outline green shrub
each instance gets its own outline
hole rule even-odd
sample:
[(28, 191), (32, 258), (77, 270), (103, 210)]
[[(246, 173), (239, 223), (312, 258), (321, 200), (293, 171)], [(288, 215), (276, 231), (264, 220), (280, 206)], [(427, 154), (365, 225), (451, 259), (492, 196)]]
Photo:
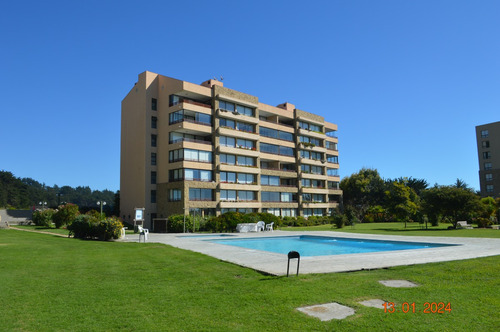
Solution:
[(258, 213), (259, 219), (259, 221), (263, 221), (267, 224), (273, 223), (274, 221), (274, 227), (275, 229), (282, 226), (282, 219), (279, 217), (269, 213)]
[(69, 234), (75, 238), (86, 239), (95, 239), (107, 241), (113, 239), (117, 239), (120, 237), (123, 226), (122, 222), (118, 218), (114, 217), (108, 218), (104, 220), (99, 220), (92, 216), (87, 214), (77, 216), (73, 222), (68, 225)]
[(53, 216), (53, 220), (57, 229), (65, 225), (69, 225), (76, 217), (79, 213), (78, 206), (74, 204), (69, 203), (64, 205), (59, 206), (57, 211)]
[(67, 228), (69, 231), (69, 235), (76, 238), (85, 239), (91, 239), (97, 237), (96, 227), (95, 225), (98, 220), (89, 215), (85, 214), (86, 215), (80, 215), (76, 217), (73, 221)]
[(287, 216), (285, 217), (283, 217), (282, 224), (282, 225), (287, 226), (293, 226), (296, 222), (296, 218)]
[(332, 217), (332, 222), (338, 229), (342, 228), (347, 224), (349, 223), (348, 217), (343, 214), (336, 214), (336, 215)]
[(55, 212), (53, 209), (46, 209), (44, 210), (36, 210), (33, 214), (33, 215), (32, 219), (36, 226), (47, 227), (49, 228), (52, 227), (52, 222), (53, 216)]
[(115, 217), (111, 217), (104, 220), (102, 220), (96, 223), (97, 227), (97, 235), (99, 240), (107, 241), (113, 239), (118, 239), (121, 234), (121, 230), (123, 227), (123, 225), (119, 219)]
[(192, 218), (190, 215), (186, 215), (184, 219), (184, 215), (180, 214), (176, 215), (172, 215), (168, 217), (167, 224), (167, 232), (170, 233), (183, 233), (184, 231), (184, 221), (185, 219), (185, 227), (186, 231), (190, 231), (193, 227), (193, 223)]
[(479, 228), (485, 228), (493, 223), (491, 219), (482, 217), (477, 217), (475, 221)]

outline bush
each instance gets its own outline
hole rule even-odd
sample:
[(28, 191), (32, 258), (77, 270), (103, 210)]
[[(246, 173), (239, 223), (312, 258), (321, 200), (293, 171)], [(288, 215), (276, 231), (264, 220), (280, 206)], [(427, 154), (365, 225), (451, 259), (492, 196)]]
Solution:
[(337, 228), (342, 228), (347, 224), (349, 223), (348, 217), (343, 214), (337, 214), (331, 218), (333, 218), (333, 225), (334, 223)]
[(67, 227), (71, 234), (74, 238), (87, 239), (95, 239), (107, 241), (113, 239), (117, 239), (120, 237), (123, 226), (122, 222), (118, 218), (114, 217), (109, 218), (100, 221), (91, 215), (79, 215)]
[(479, 228), (485, 228), (493, 223), (490, 218), (478, 217), (480, 218), (476, 218), (476, 224), (477, 224)]
[(47, 227), (49, 228), (52, 227), (52, 222), (53, 216), (55, 212), (53, 209), (47, 209), (45, 210), (36, 210), (33, 214), (33, 215), (32, 219), (36, 226)]
[(76, 238), (85, 239), (91, 239), (97, 237), (97, 234), (95, 224), (97, 223), (98, 219), (87, 214), (85, 215), (80, 215), (76, 217), (73, 221), (67, 228), (69, 231), (69, 235)]
[(115, 217), (111, 217), (104, 220), (99, 221), (97, 224), (97, 230), (96, 230), (99, 240), (107, 241), (113, 239), (118, 239), (121, 234), (121, 230), (123, 227), (123, 225), (119, 219)]
[(78, 206), (74, 204), (68, 203), (69, 204), (59, 206), (58, 210), (57, 211), (53, 216), (53, 220), (57, 229), (65, 225), (69, 225), (76, 217), (79, 213)]
[[(184, 215), (180, 214), (176, 215), (172, 215), (168, 217), (167, 224), (167, 232), (170, 233), (183, 233), (184, 231)], [(185, 218), (185, 227), (186, 231), (192, 230), (193, 226), (193, 223), (192, 218), (190, 215), (186, 215)]]

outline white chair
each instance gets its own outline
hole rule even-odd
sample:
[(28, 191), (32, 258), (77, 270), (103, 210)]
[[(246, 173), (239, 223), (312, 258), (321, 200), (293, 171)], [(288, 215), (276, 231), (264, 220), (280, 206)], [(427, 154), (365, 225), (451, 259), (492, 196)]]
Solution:
[(139, 235), (139, 242), (141, 242), (141, 237), (145, 238), (144, 239), (144, 242), (146, 242), (148, 238), (149, 230), (144, 228), (143, 227), (139, 225), (138, 227)]
[(256, 226), (256, 230), (257, 232), (262, 231), (264, 231), (265, 226), (265, 222), (263, 221), (259, 221)]
[(273, 222), (269, 224), (266, 224), (265, 229), (267, 231), (273, 231), (273, 228), (274, 222)]

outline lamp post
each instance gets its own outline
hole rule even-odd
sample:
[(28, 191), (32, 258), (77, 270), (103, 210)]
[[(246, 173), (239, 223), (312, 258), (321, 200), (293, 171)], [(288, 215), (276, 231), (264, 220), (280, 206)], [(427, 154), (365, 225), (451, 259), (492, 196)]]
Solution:
[(187, 232), (186, 231), (185, 220), (185, 206), (183, 209), (183, 219), (184, 217), (183, 221), (184, 219), (183, 224), (183, 233)]
[(39, 202), (39, 205), (43, 206), (42, 207), (42, 211), (45, 210), (46, 205), (47, 207), (47, 202), (43, 201), (45, 202)]
[(102, 219), (103, 207), (103, 205), (106, 205), (106, 202), (104, 201), (98, 201), (97, 204), (100, 205), (100, 219)]

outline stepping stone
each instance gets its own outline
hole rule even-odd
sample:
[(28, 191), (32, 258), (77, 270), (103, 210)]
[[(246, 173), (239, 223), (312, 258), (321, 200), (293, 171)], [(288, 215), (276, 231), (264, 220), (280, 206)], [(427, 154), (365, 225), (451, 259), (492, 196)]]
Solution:
[(403, 288), (418, 287), (418, 285), (409, 281), (405, 280), (381, 280), (378, 282), (388, 287)]
[(310, 316), (318, 318), (322, 321), (328, 321), (334, 319), (343, 319), (349, 316), (354, 315), (355, 310), (346, 306), (341, 305), (337, 303), (328, 303), (326, 304), (317, 305), (311, 306), (298, 308), (296, 309)]
[(371, 300), (366, 300), (361, 302), (357, 302), (363, 305), (368, 307), (372, 307), (381, 309), (385, 309), (384, 308), (383, 304), (387, 302), (379, 299), (369, 299)]

